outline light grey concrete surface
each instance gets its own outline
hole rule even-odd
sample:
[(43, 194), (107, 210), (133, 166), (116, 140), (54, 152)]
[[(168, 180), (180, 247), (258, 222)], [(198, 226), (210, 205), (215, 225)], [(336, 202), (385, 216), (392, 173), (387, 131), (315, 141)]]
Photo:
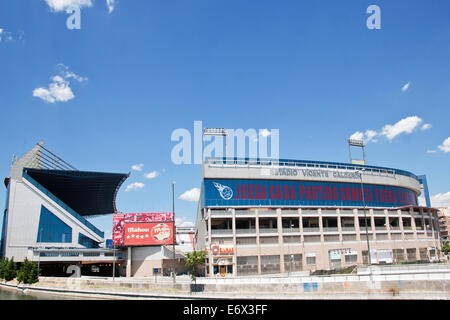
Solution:
[(391, 279), (375, 279), (381, 275), (365, 276), (350, 275), (327, 277), (301, 277), (277, 278), (243, 279), (198, 279), (197, 286), (200, 290), (192, 292), (191, 280), (187, 276), (177, 278), (175, 285), (170, 277), (150, 278), (97, 278), (93, 277), (71, 278), (63, 278), (41, 277), (39, 283), (31, 285), (19, 285), (13, 282), (0, 284), (4, 286), (15, 287), (24, 293), (40, 292), (51, 293), (57, 295), (67, 295), (109, 299), (272, 299), (364, 299), (395, 299), (446, 300), (450, 299), (450, 273), (432, 273), (432, 278), (427, 278), (429, 274), (421, 279), (414, 279), (418, 274), (402, 275), (387, 275)]

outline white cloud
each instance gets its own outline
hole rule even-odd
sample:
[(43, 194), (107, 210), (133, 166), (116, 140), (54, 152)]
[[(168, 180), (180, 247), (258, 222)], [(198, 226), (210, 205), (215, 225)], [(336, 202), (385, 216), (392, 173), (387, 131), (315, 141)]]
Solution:
[[(363, 140), (367, 143), (368, 142), (375, 142), (379, 141), (374, 138), (378, 136), (385, 136), (388, 140), (392, 140), (399, 135), (403, 133), (409, 134), (413, 132), (420, 124), (423, 120), (417, 116), (411, 116), (400, 120), (396, 123), (392, 125), (388, 124), (384, 126), (379, 132), (374, 130), (369, 129), (364, 132), (357, 131), (350, 136), (350, 139), (357, 140)], [(429, 123), (422, 125), (421, 130), (424, 131), (429, 129), (433, 126)]]
[(449, 192), (443, 193), (439, 193), (431, 197), (430, 196), (431, 206), (436, 208), (445, 207), (450, 207), (450, 190)]
[(18, 31), (16, 35), (11, 32), (6, 31), (2, 28), (0, 28), (0, 42), (14, 42), (18, 40), (23, 40), (24, 36), (24, 32), (21, 30)]
[(385, 125), (382, 129), (381, 133), (380, 134), (385, 136), (390, 140), (394, 139), (397, 136), (402, 133), (409, 133), (413, 132), (416, 127), (422, 122), (422, 119), (416, 116), (412, 116), (402, 119), (393, 125)]
[(44, 87), (37, 88), (33, 90), (33, 96), (37, 97), (43, 100), (51, 103), (60, 102), (65, 102), (70, 100), (75, 97), (69, 85), (69, 82), (65, 80), (59, 76), (55, 76), (51, 78), (53, 82), (51, 83), (48, 88), (42, 88)]
[(260, 135), (264, 137), (270, 136), (273, 133), (267, 129), (263, 129), (259, 131), (259, 135)]
[[(446, 207), (450, 208), (450, 190), (449, 192), (443, 193), (439, 193), (430, 197), (431, 207), (436, 208)], [(420, 196), (419, 198), (418, 196), (418, 202), (419, 206), (426, 206), (426, 202), (424, 196)]]
[(61, 63), (60, 62), (57, 66), (60, 75), (67, 79), (71, 79), (72, 78), (76, 80), (81, 83), (87, 80), (89, 78), (80, 76), (71, 71), (69, 71), (69, 67), (68, 67)]
[(106, 0), (106, 4), (108, 8), (109, 14), (111, 14), (114, 9), (116, 4), (115, 0)]
[(436, 153), (436, 150), (427, 150), (427, 153)]
[(187, 220), (187, 218), (183, 217), (179, 217), (181, 218), (175, 218), (175, 225), (178, 227), (193, 227), (196, 225), (192, 222)]
[(418, 199), (418, 205), (421, 206), (426, 206), (426, 201), (424, 197), (425, 196), (419, 196)]
[(135, 182), (130, 184), (126, 187), (125, 192), (127, 192), (131, 190), (136, 190), (144, 188), (145, 184), (139, 182)]
[(401, 91), (402, 89), (402, 92), (404, 92), (408, 90), (410, 86), (410, 82), (406, 83), (403, 87), (402, 85)]
[(138, 171), (142, 171), (142, 169), (144, 165), (145, 164), (140, 163), (142, 164), (136, 164), (131, 166), (132, 170)]
[(352, 140), (363, 140), (364, 134), (365, 133), (361, 132), (358, 131), (354, 133), (350, 136), (351, 141)]
[(370, 129), (366, 131), (365, 135), (367, 138), (367, 142), (373, 141), (376, 142), (378, 141), (373, 138), (379, 134), (375, 131)]
[(59, 69), (59, 75), (51, 77), (52, 82), (50, 83), (48, 88), (42, 87), (35, 88), (32, 95), (50, 103), (61, 102), (65, 102), (70, 100), (74, 98), (75, 96), (71, 88), (69, 79), (73, 78), (80, 82), (87, 80), (87, 78), (81, 77), (70, 71), (68, 67), (62, 64), (58, 64), (56, 69)]
[(195, 202), (199, 200), (200, 194), (200, 189), (198, 188), (194, 188), (184, 192), (184, 193), (179, 196), (179, 199), (188, 201), (193, 202)]
[(450, 152), (450, 137), (448, 137), (448, 138), (444, 140), (442, 144), (438, 146), (439, 149), (445, 152), (445, 153)]
[(379, 134), (376, 131), (368, 129), (364, 134), (364, 132), (360, 132), (358, 131), (352, 134), (350, 137), (351, 140), (364, 140), (365, 142), (369, 142), (371, 141), (376, 142), (378, 141), (373, 138)]
[(153, 171), (144, 175), (146, 177), (144, 178), (151, 179), (152, 179), (156, 177), (157, 175), (158, 177), (158, 173), (157, 171)]
[(81, 8), (84, 7), (90, 7), (94, 4), (92, 4), (92, 0), (45, 0), (45, 1), (50, 8), (55, 12), (65, 11), (68, 8), (72, 6), (77, 6)]

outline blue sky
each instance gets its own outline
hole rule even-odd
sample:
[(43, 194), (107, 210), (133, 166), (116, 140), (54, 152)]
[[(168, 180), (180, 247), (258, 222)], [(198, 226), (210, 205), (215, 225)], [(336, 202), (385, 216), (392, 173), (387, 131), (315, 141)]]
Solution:
[[(186, 222), (195, 222), (197, 202), (179, 199), (184, 192), (200, 187), (201, 169), (199, 165), (175, 165), (171, 160), (171, 150), (177, 144), (170, 139), (173, 130), (184, 128), (193, 133), (194, 120), (202, 121), (204, 127), (279, 129), (280, 158), (348, 162), (347, 138), (364, 134), (368, 164), (398, 168), (427, 176), (433, 205), (450, 205), (450, 122), (450, 1), (328, 1), (220, 0), (161, 1), (157, 0), (113, 1), (97, 0), (4, 0), (0, 3), (0, 84), (1, 148), (0, 172), (8, 176), (12, 153), (21, 156), (40, 140), (45, 141), (45, 146), (79, 169), (89, 171), (132, 172), (117, 196), (117, 208), (124, 212), (170, 211), (172, 207), (171, 183), (176, 180), (176, 216)], [(81, 29), (69, 30), (65, 24), (70, 15), (60, 8), (71, 2), (81, 4)], [(366, 8), (374, 3), (381, 9), (381, 29), (368, 30)], [(108, 234), (111, 228), (111, 215), (91, 220)], [(126, 191), (127, 185), (141, 182), (144, 187)], [(133, 170), (132, 165), (143, 164), (141, 171)], [(152, 178), (144, 177), (149, 173), (154, 173)], [(0, 196), (6, 198), (4, 187)]]

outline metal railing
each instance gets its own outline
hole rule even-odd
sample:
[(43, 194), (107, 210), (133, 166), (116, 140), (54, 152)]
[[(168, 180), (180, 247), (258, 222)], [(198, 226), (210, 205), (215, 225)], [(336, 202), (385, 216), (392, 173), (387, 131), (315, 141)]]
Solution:
[(232, 229), (211, 229), (211, 233), (212, 235), (223, 234), (232, 234)]
[(338, 228), (336, 227), (323, 227), (323, 232), (338, 232)]
[(318, 227), (311, 228), (303, 227), (303, 232), (320, 232), (320, 228)]
[(261, 228), (260, 226), (259, 231), (261, 233), (278, 233), (278, 229), (276, 228)]

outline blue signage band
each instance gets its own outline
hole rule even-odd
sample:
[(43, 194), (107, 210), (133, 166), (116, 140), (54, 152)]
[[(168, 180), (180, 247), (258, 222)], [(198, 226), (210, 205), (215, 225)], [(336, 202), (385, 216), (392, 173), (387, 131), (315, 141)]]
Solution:
[(406, 188), (379, 185), (352, 183), (321, 182), (309, 181), (275, 180), (263, 180), (215, 179), (204, 179), (202, 201), (203, 207), (228, 207), (232, 206), (251, 207), (260, 206), (269, 207), (290, 206), (294, 207), (309, 206), (315, 206), (360, 207), (364, 206), (371, 207), (399, 207), (411, 205), (417, 206), (417, 195), (413, 191)]

